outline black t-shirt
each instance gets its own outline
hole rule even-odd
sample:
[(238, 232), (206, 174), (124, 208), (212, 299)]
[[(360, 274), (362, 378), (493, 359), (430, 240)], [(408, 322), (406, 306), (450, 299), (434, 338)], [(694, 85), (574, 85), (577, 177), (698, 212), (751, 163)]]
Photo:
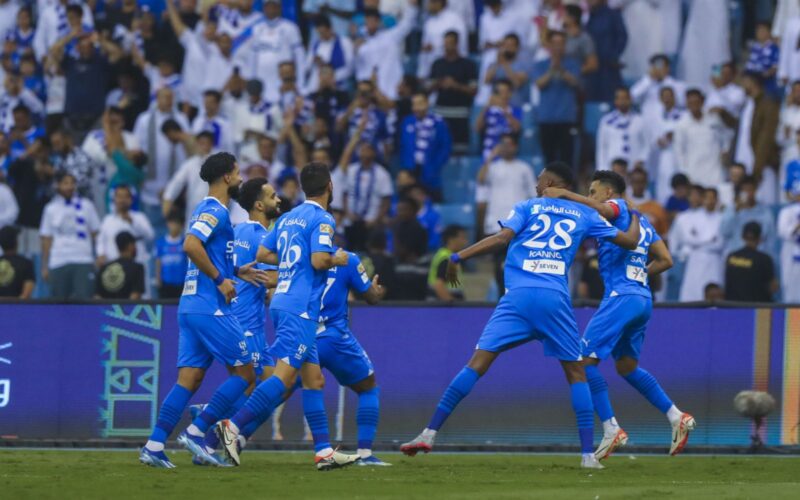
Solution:
[(0, 256), (0, 297), (19, 297), (22, 292), (25, 281), (35, 281), (34, 270), (32, 261), (24, 257), (15, 255), (9, 256)]
[(395, 271), (396, 263), (394, 258), (390, 255), (383, 253), (369, 253), (362, 258), (362, 262), (367, 269), (370, 276), (379, 275), (380, 284), (387, 290), (386, 300), (390, 300), (394, 298), (396, 283)]
[(18, 159), (9, 166), (9, 180), (19, 207), (18, 225), (28, 228), (39, 228), (44, 208), (52, 196), (52, 179), (40, 177), (36, 172), (34, 161), (27, 159)]
[[(461, 84), (466, 84), (477, 82), (478, 76), (477, 68), (474, 62), (467, 58), (461, 57), (452, 61), (442, 58), (435, 61), (432, 67), (430, 79), (437, 80), (449, 76)], [(439, 90), (436, 102), (437, 106), (456, 107), (468, 107), (472, 105), (473, 101), (473, 97), (464, 93), (451, 90)]]
[(130, 259), (120, 258), (103, 266), (96, 276), (96, 292), (101, 298), (116, 299), (129, 299), (133, 292), (143, 293), (145, 288), (144, 277), (144, 266)]
[(346, 91), (325, 89), (311, 94), (310, 97), (314, 104), (314, 112), (316, 117), (322, 118), (328, 123), (330, 130), (332, 130), (337, 116), (348, 107), (350, 100)]
[[(440, 279), (447, 283), (446, 275), (449, 259), (443, 259), (438, 265), (436, 271), (436, 275), (437, 279)], [(453, 288), (447, 285), (450, 293), (454, 300), (461, 301), (465, 299), (464, 293), (461, 288)], [(435, 292), (431, 291), (433, 297), (436, 298)]]
[(730, 254), (726, 260), (725, 284), (725, 299), (732, 301), (761, 302), (772, 302), (773, 298), (770, 289), (770, 284), (774, 277), (774, 265), (770, 256), (757, 250), (747, 248), (743, 248)]
[(602, 277), (599, 271), (599, 263), (597, 255), (594, 255), (585, 262), (581, 275), (580, 281), (587, 284), (588, 292), (588, 299), (601, 300), (604, 294), (604, 285)]
[(93, 55), (86, 59), (69, 57), (64, 58), (62, 65), (67, 83), (65, 92), (64, 111), (66, 115), (101, 115), (105, 107), (105, 98), (109, 89), (108, 85), (111, 69), (108, 60), (98, 50)]

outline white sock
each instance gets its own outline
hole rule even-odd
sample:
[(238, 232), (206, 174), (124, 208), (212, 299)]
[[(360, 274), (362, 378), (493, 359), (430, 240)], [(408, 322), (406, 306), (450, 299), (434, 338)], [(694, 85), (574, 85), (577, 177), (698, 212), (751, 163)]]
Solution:
[(164, 443), (159, 442), (151, 440), (148, 440), (145, 446), (149, 451), (155, 452), (159, 452), (164, 450)]
[(666, 415), (668, 419), (672, 425), (679, 423), (683, 414), (674, 404), (667, 410)]
[(620, 428), (615, 418), (616, 417), (612, 417), (607, 420), (602, 422), (605, 437), (612, 437), (617, 433)]
[(317, 452), (316, 451), (316, 456), (322, 457), (326, 457), (332, 454), (334, 450), (330, 447), (328, 447), (324, 449)]
[(425, 428), (421, 434), (425, 437), (435, 438), (437, 432), (438, 431), (427, 428)]
[(582, 453), (582, 461), (591, 461), (595, 460), (595, 456), (594, 453), (590, 453)]
[(245, 448), (247, 443), (247, 439), (242, 435), (237, 435), (237, 439), (239, 442), (240, 447), (243, 449)]
[(203, 437), (204, 433), (195, 425), (191, 424), (186, 430), (187, 433), (193, 436), (198, 437)]
[(359, 448), (358, 450), (357, 448), (357, 454), (363, 459), (365, 459), (371, 456), (372, 456), (372, 450), (370, 449), (363, 449)]

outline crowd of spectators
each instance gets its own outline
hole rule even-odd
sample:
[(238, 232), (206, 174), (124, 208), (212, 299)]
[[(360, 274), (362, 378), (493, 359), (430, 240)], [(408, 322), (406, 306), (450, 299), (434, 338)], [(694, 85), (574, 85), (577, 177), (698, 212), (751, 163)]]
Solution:
[[(236, 153), (244, 178), (266, 177), (280, 194), (284, 211), (303, 201), (298, 172), (309, 161), (327, 162), (333, 171), (338, 244), (364, 255), (366, 264), (380, 274), (392, 300), (464, 300), (465, 291), (444, 284), (442, 263), (453, 252), (498, 229), (496, 223), (518, 201), (535, 195), (536, 174), (546, 162), (561, 161), (575, 168), (582, 192), (594, 169), (613, 169), (627, 178), (629, 199), (649, 217), (676, 257), (676, 267), (652, 283), (657, 300), (778, 300), (800, 303), (800, 5), (800, 0), (185, 0), (0, 0), (0, 248), (0, 295), (59, 299), (118, 298), (173, 298), (179, 296), (186, 262), (182, 249), (184, 224), (207, 190), (198, 173), (205, 156), (220, 150)], [(597, 298), (603, 295), (593, 243), (584, 245), (571, 279), (576, 297)], [(496, 256), (492, 283), (483, 283), (480, 299), (502, 294), (502, 256)], [(235, 202), (230, 206), (234, 224), (248, 216)]]

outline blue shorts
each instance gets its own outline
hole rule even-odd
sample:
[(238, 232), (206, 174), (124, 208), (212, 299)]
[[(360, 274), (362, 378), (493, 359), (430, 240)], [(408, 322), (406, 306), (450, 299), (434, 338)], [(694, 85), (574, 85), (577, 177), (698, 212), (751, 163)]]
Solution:
[(567, 295), (551, 289), (530, 287), (512, 289), (502, 297), (487, 324), (475, 348), (492, 352), (501, 352), (533, 340), (539, 340), (543, 343), (545, 355), (566, 361), (577, 361), (581, 359), (580, 339), (578, 329), (570, 299)]
[(267, 344), (264, 324), (259, 325), (251, 325), (244, 327), (244, 333), (248, 349), (251, 353), (253, 366), (255, 370), (256, 376), (260, 378), (266, 366), (274, 367), (275, 363)]
[(295, 314), (280, 310), (269, 310), (273, 322), (275, 333), (275, 341), (269, 351), (275, 359), (279, 359), (299, 370), (304, 363), (319, 364), (316, 342), (316, 336), (317, 322), (312, 320), (303, 318)]
[(178, 358), (177, 367), (208, 368), (214, 359), (227, 366), (241, 366), (251, 363), (251, 357), (243, 331), (236, 317), (232, 315), (217, 316), (204, 314), (183, 313), (178, 315), (179, 333)]
[(348, 329), (328, 328), (325, 335), (317, 337), (317, 347), (319, 355), (320, 366), (332, 373), (340, 385), (349, 386), (357, 383), (365, 379), (374, 373), (374, 367), (366, 352)]
[(645, 334), (647, 324), (651, 316), (652, 310), (652, 299), (641, 295), (622, 295), (604, 299), (590, 321), (584, 333), (583, 344), (583, 352), (585, 356), (602, 360), (611, 355), (615, 359), (625, 356), (638, 360)]

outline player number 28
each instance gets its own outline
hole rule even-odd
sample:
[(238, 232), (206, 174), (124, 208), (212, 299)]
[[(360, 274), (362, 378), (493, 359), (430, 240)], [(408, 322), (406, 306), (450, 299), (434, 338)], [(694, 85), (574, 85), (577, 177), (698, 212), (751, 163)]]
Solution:
[[(564, 219), (557, 221), (553, 226), (550, 216), (545, 214), (540, 214), (537, 218), (537, 222), (531, 226), (530, 231), (537, 231), (532, 238), (525, 242), (523, 246), (534, 249), (543, 249), (547, 247), (553, 250), (562, 250), (571, 246), (573, 241), (570, 234), (576, 227), (576, 222), (569, 219)], [(555, 233), (549, 240), (543, 240), (543, 238), (550, 231), (551, 225)]]

